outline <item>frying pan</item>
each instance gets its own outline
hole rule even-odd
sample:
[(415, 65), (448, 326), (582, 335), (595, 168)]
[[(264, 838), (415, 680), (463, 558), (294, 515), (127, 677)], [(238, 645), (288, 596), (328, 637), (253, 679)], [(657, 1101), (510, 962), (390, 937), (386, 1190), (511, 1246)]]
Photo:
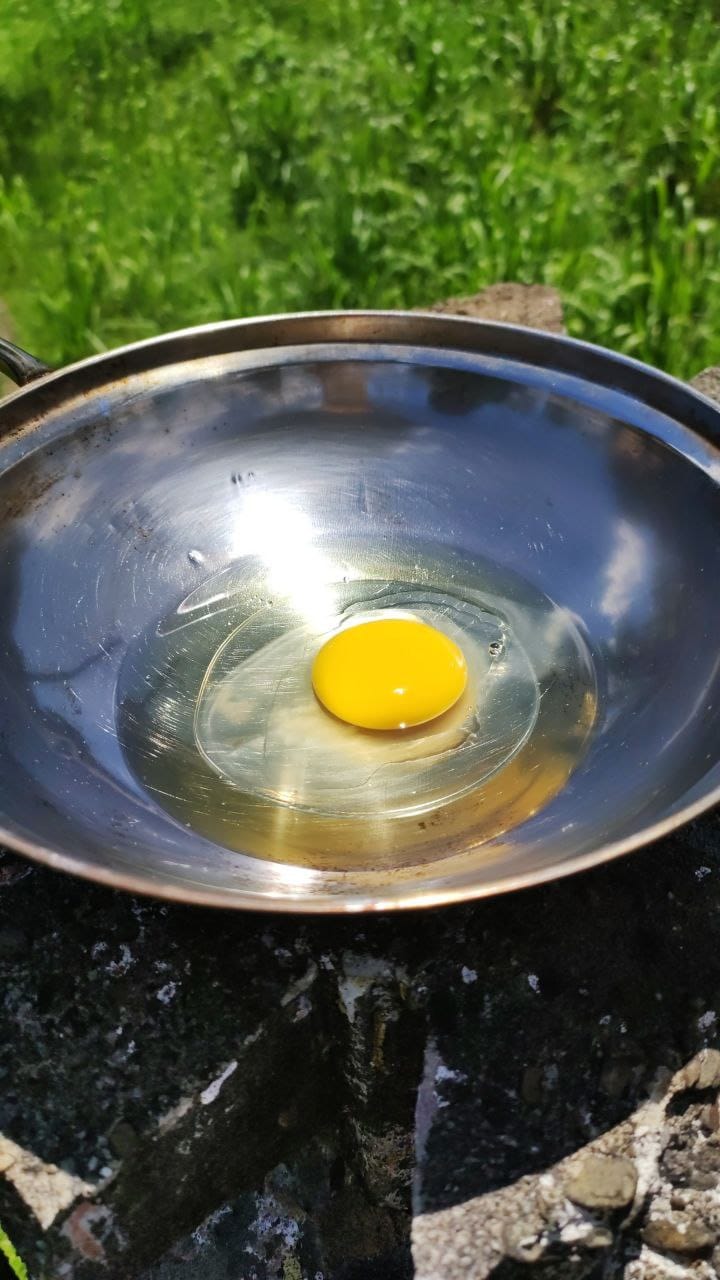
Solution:
[[(323, 912), (378, 910), (456, 902), (544, 881), (614, 858), (673, 830), (720, 798), (720, 410), (691, 388), (639, 363), (581, 342), (511, 326), (420, 313), (324, 313), (252, 319), (191, 329), (139, 343), (53, 371), (7, 342), (0, 343), (0, 364), (21, 386), (0, 404), (0, 841), (39, 862), (124, 889), (224, 907)], [(582, 696), (564, 668), (569, 651), (558, 644), (538, 677), (534, 728), (462, 802), (430, 804), (399, 817), (360, 799), (360, 815), (298, 815), (291, 804), (260, 798), (243, 821), (207, 804), (201, 821), (187, 821), (180, 792), (205, 776), (188, 755), (174, 775), (169, 744), (175, 706), (153, 712), (133, 748), (122, 728), (127, 706), (142, 707), (137, 683), (153, 676), (152, 648), (167, 619), (185, 613), (171, 643), (178, 663), (210, 621), (219, 627), (212, 599), (268, 583), (301, 614), (319, 587), (361, 562), (366, 579), (381, 573), (386, 593), (399, 572), (416, 592), (427, 586), (427, 563), (470, 583), (504, 582), (507, 596), (543, 600), (544, 640), (555, 624), (581, 647), (586, 665)], [(251, 558), (240, 534), (261, 513)], [(171, 772), (166, 795), (152, 770), (160, 760)], [(292, 748), (298, 758), (313, 745), (300, 739)], [(189, 685), (181, 720), (198, 691)]]

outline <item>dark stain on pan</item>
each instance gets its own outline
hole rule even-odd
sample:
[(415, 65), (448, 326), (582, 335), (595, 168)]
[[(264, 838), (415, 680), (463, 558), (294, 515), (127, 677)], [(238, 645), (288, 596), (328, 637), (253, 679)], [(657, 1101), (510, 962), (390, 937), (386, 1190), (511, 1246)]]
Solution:
[(0, 527), (26, 516), (64, 476), (63, 471), (50, 471), (45, 457), (41, 456), (37, 459), (30, 458), (12, 469), (0, 488)]

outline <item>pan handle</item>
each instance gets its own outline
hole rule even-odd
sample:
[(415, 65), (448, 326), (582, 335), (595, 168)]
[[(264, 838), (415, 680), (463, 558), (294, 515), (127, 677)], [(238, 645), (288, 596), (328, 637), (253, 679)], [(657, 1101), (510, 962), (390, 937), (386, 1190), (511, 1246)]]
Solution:
[(51, 369), (48, 365), (6, 340), (0, 337), (0, 372), (6, 373), (18, 386), (23, 386), (46, 373)]

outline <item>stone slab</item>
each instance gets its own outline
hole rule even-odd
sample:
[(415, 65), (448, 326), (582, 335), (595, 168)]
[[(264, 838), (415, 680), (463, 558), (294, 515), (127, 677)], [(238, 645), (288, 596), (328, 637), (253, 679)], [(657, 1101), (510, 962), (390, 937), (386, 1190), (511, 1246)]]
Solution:
[(560, 334), (565, 333), (562, 302), (558, 291), (549, 286), (537, 284), (528, 285), (508, 282), (502, 282), (490, 286), (475, 294), (466, 297), (452, 298), (434, 304), (428, 309), (432, 311), (525, 326)]

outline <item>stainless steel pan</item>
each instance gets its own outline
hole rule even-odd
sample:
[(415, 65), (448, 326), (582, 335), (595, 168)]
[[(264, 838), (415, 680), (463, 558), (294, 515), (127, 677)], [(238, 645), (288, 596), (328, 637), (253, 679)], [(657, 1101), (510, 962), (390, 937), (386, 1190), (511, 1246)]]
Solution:
[[(7, 343), (0, 344), (0, 364), (22, 387), (0, 404), (0, 840), (42, 863), (132, 891), (221, 906), (322, 912), (375, 910), (454, 902), (543, 881), (614, 858), (672, 830), (720, 798), (720, 411), (690, 388), (636, 362), (570, 339), (485, 322), (403, 313), (328, 313), (232, 322), (175, 333), (51, 371)], [(462, 800), (384, 812), (371, 788), (362, 792), (357, 813), (299, 815), (290, 803), (261, 800), (242, 811), (208, 804), (202, 821), (188, 825), (176, 789), (187, 784), (201, 810), (205, 773), (186, 756), (165, 791), (141, 767), (167, 757), (176, 711), (158, 702), (133, 749), (122, 727), (128, 699), (138, 711), (138, 681), (151, 678), (154, 639), (177, 609), (214, 627), (213, 591), (273, 590), (301, 616), (319, 588), (347, 577), (349, 564), (390, 591), (396, 576), (417, 593), (433, 583), (480, 593), (490, 582), (542, 602), (536, 630), (554, 657), (539, 665), (534, 726)], [(580, 688), (553, 625), (575, 636), (592, 670)], [(175, 632), (173, 661), (182, 661), (193, 627)], [(261, 516), (252, 558), (239, 532)]]

